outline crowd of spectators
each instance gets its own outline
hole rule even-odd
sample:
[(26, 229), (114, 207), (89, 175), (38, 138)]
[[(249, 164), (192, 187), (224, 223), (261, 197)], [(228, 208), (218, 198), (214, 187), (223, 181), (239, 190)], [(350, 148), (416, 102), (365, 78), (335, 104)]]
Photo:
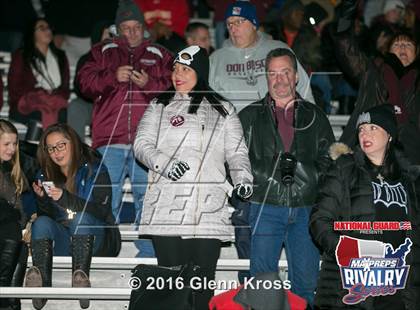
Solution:
[[(311, 142), (320, 142), (312, 147), (324, 158), (334, 137), (324, 114), (340, 114), (351, 115), (340, 141), (357, 148), (361, 114), (367, 110), (391, 103), (397, 127), (390, 137), (412, 164), (420, 164), (420, 70), (419, 63), (420, 21), (420, 2), (412, 0), (243, 0), (108, 0), (73, 0), (57, 1), (35, 0), (0, 0), (0, 51), (11, 54), (6, 86), (0, 78), (0, 108), (8, 104), (9, 121), (28, 125), (27, 137), (39, 142), (37, 157), (40, 171), (36, 181), (24, 171), (18, 176), (11, 167), (25, 165), (25, 157), (19, 158), (17, 131), (8, 120), (1, 124), (0, 139), (5, 134), (13, 139), (7, 143), (16, 145), (9, 158), (3, 159), (0, 144), (0, 158), (3, 171), (16, 194), (13, 203), (17, 206), (29, 190), (37, 205), (38, 219), (34, 221), (33, 243), (38, 249), (33, 250), (34, 266), (29, 275), (29, 286), (51, 286), (51, 256), (83, 251), (82, 257), (73, 254), (73, 286), (90, 286), (89, 277), (90, 259), (105, 246), (106, 231), (100, 230), (78, 232), (59, 216), (71, 201), (73, 212), (84, 210), (83, 203), (89, 207), (93, 220), (85, 219), (87, 224), (110, 225), (120, 223), (124, 180), (129, 177), (134, 199), (135, 229), (145, 223), (142, 217), (143, 201), (148, 198), (150, 208), (159, 204), (146, 195), (159, 196), (169, 181), (178, 181), (190, 168), (187, 162), (169, 158), (162, 150), (167, 148), (179, 156), (183, 151), (196, 161), (195, 144), (185, 151), (183, 142), (195, 130), (197, 142), (209, 133), (207, 116), (196, 117), (198, 106), (209, 105), (208, 118), (235, 118), (239, 114), (251, 152), (258, 158), (260, 150), (250, 132), (258, 129), (247, 123), (256, 113), (251, 105), (266, 105), (267, 119), (260, 119), (261, 128), (275, 118), (273, 138), (288, 152), (297, 148), (292, 126), (302, 118), (288, 114), (286, 104), (275, 96), (283, 86), (291, 100), (299, 100), (306, 110), (321, 116), (313, 123), (327, 129), (324, 138), (315, 130), (295, 136), (309, 135), (297, 164), (305, 167)], [(251, 204), (240, 194), (240, 190), (252, 190), (251, 177), (244, 184), (237, 180), (231, 202), (236, 209), (231, 221), (239, 223), (235, 230), (238, 258), (251, 258), (251, 274), (259, 268), (253, 259), (248, 218), (255, 217), (268, 195)], [(216, 169), (230, 171), (233, 179), (235, 151), (225, 148)], [(154, 257), (156, 244), (161, 248), (163, 243), (147, 240), (135, 241), (141, 257)], [(303, 173), (302, 182), (315, 188), (320, 174), (328, 171), (324, 168), (315, 173)], [(155, 106), (173, 105), (172, 101), (189, 102), (163, 116)], [(99, 182), (113, 187), (107, 193), (85, 192)], [(198, 126), (182, 137), (181, 125), (199, 119)], [(168, 139), (159, 122), (164, 116), (168, 119), (167, 128), (178, 140)], [(55, 181), (51, 193), (46, 193), (41, 182), (45, 174), (47, 181)], [(271, 148), (263, 154), (274, 152), (271, 159), (278, 158), (267, 169), (275, 171), (280, 154)], [(313, 304), (313, 282), (302, 297)], [(91, 146), (84, 145), (86, 126), (91, 127)], [(306, 207), (311, 210), (316, 194), (303, 198)], [(149, 184), (153, 177), (164, 185), (158, 192)], [(254, 184), (258, 159), (250, 155)], [(9, 246), (18, 255), (18, 238), (14, 235)], [(311, 211), (304, 211), (303, 228), (308, 226)], [(41, 309), (47, 300), (34, 300), (34, 308)], [(287, 72), (280, 72), (279, 59), (286, 62)], [(42, 128), (44, 133), (34, 137), (33, 128)], [(92, 171), (98, 172), (106, 181), (92, 177)], [(71, 165), (72, 158), (79, 158), (81, 166)], [(14, 230), (21, 225), (15, 213)], [(89, 307), (88, 301), (80, 300), (81, 308)], [(146, 128), (156, 129), (151, 139)], [(275, 112), (279, 108), (287, 119), (283, 119)], [(207, 305), (211, 292), (200, 302)], [(192, 120), (181, 115), (186, 108)], [(154, 153), (145, 155), (146, 147), (154, 149)], [(260, 241), (262, 249), (267, 242), (253, 239), (254, 245)], [(284, 188), (280, 181), (275, 197)], [(3, 207), (8, 209), (11, 203), (8, 198)], [(274, 206), (288, 204), (274, 200)], [(221, 134), (227, 140), (232, 132)], [(158, 258), (167, 255), (159, 249)], [(313, 255), (316, 266), (319, 260), (317, 255)], [(156, 147), (163, 140), (168, 145)], [(250, 274), (240, 274), (240, 281)], [(274, 56), (269, 52), (280, 48)], [(0, 235), (0, 256), (3, 242)], [(195, 73), (195, 83), (189, 85)], [(3, 93), (9, 94), (3, 103)], [(272, 264), (276, 267), (276, 252)], [(196, 153), (204, 156), (202, 148)], [(180, 195), (187, 191), (185, 184)], [(221, 251), (218, 243), (214, 251)]]

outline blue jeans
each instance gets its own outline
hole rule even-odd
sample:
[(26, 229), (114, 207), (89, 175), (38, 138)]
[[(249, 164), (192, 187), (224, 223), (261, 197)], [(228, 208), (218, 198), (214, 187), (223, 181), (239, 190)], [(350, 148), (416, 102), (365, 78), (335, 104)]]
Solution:
[[(136, 225), (140, 222), (143, 205), (143, 201), (148, 182), (148, 173), (147, 169), (136, 162), (132, 148), (127, 148), (110, 145), (98, 148), (98, 151), (103, 155), (103, 161), (107, 168), (110, 176), (112, 187), (112, 210), (118, 224), (119, 222), (119, 214), (122, 204), (122, 190), (125, 178), (128, 175), (130, 179), (134, 201), (135, 211), (136, 217), (135, 221)], [(155, 257), (152, 242), (149, 240), (139, 240), (135, 242), (136, 247), (140, 250), (139, 257)]]
[(288, 278), (291, 282), (291, 290), (296, 294), (306, 299), (309, 304), (313, 305), (314, 292), (316, 288), (319, 269), (320, 255), (318, 250), (313, 243), (310, 235), (308, 226), (311, 207), (291, 208), (266, 205), (251, 204), (250, 217), (250, 222), (252, 230), (251, 243), (250, 272), (252, 276), (259, 273), (270, 272), (278, 272), (278, 264), (280, 257), (282, 248), (284, 243), (286, 252), (288, 265)]
[(69, 221), (69, 225), (65, 226), (62, 224), (47, 216), (39, 216), (32, 225), (32, 240), (45, 239), (53, 240), (53, 247), (54, 245), (53, 254), (56, 256), (70, 256), (71, 235), (95, 235), (93, 253), (94, 255), (102, 246), (104, 238), (104, 222), (86, 212), (80, 212), (75, 215), (73, 220)]
[[(250, 259), (251, 239), (251, 228), (249, 222), (250, 202), (239, 199), (236, 194), (233, 194), (230, 203), (236, 210), (232, 213), (231, 220), (233, 225), (235, 229), (235, 245), (239, 259)], [(249, 278), (250, 274), (249, 270), (243, 270), (238, 272), (238, 277), (240, 284), (244, 283), (244, 278)]]

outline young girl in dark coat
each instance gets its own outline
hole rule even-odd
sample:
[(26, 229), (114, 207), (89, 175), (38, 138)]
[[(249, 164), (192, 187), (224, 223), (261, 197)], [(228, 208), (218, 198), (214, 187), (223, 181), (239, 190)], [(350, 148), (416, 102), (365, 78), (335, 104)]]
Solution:
[[(105, 236), (105, 227), (115, 222), (111, 209), (112, 194), (110, 178), (106, 167), (102, 164), (100, 156), (89, 147), (83, 144), (75, 131), (66, 124), (56, 124), (47, 128), (43, 134), (38, 149), (38, 159), (41, 169), (37, 182), (33, 182), (33, 188), (37, 198), (37, 218), (32, 225), (32, 238), (31, 242), (33, 266), (28, 271), (26, 277), (26, 286), (31, 287), (51, 286), (52, 260), (52, 255), (72, 255), (72, 287), (90, 287), (89, 273), (92, 255), (106, 256), (103, 249), (106, 243)], [(34, 309), (43, 309), (47, 299), (33, 299)], [(83, 309), (89, 307), (88, 300), (81, 300), (80, 304)]]

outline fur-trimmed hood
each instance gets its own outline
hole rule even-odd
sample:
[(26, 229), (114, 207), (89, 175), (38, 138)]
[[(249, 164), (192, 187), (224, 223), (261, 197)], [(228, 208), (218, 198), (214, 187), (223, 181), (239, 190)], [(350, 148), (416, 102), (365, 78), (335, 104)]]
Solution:
[[(360, 147), (361, 146), (356, 146), (353, 151), (349, 146), (344, 143), (340, 142), (336, 142), (331, 145), (329, 149), (329, 155), (331, 159), (335, 161), (339, 159), (343, 155), (349, 154), (353, 154), (356, 163), (361, 166), (364, 165), (364, 154)], [(401, 151), (395, 150), (395, 157), (402, 171), (412, 180), (416, 180), (420, 175), (420, 166), (411, 164), (406, 157)]]
[(336, 142), (332, 144), (329, 149), (329, 155), (332, 160), (337, 160), (341, 155), (348, 154), (352, 154), (353, 152), (350, 147), (346, 144), (341, 142)]

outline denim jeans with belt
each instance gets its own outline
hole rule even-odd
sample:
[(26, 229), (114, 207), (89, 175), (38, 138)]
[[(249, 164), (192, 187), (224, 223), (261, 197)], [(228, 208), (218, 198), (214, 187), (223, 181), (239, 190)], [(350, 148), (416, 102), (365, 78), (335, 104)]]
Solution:
[(311, 207), (290, 208), (286, 207), (269, 205), (262, 205), (251, 203), (250, 216), (250, 222), (252, 231), (251, 244), (250, 273), (253, 276), (259, 273), (278, 271), (278, 265), (283, 245), (286, 251), (288, 266), (288, 278), (291, 282), (291, 290), (296, 294), (306, 299), (309, 304), (313, 304), (314, 292), (316, 288), (319, 269), (320, 255), (318, 250), (313, 243), (309, 231), (309, 219)]
[(94, 254), (100, 249), (103, 243), (105, 231), (104, 230), (105, 223), (87, 212), (77, 212), (73, 219), (68, 221), (65, 225), (61, 222), (56, 221), (48, 216), (39, 216), (32, 225), (32, 240), (47, 239), (53, 240), (53, 255), (58, 256), (70, 256), (71, 235), (93, 235), (95, 236), (94, 240), (93, 253)]

